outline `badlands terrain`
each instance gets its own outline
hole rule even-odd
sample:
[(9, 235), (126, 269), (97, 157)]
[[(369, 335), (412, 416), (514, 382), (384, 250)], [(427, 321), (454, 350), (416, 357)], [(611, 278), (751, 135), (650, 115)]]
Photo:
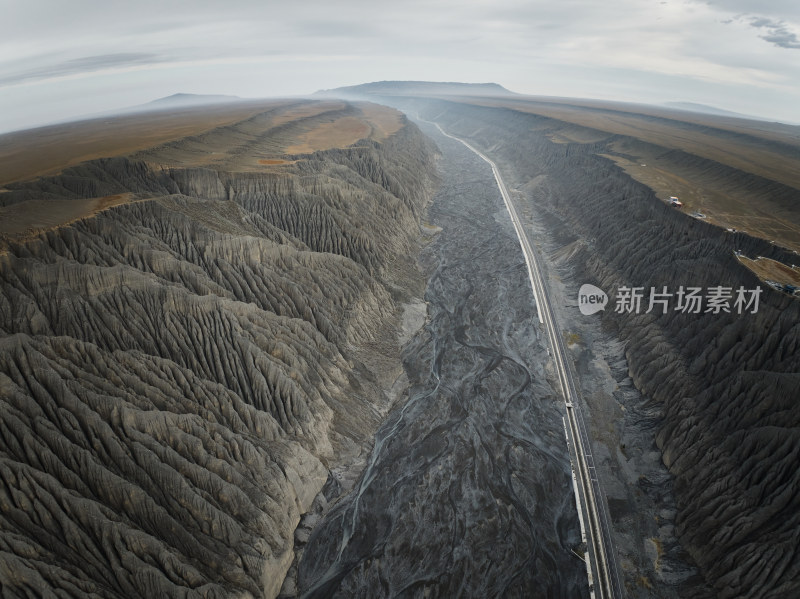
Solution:
[[(527, 230), (542, 256), (581, 387), (593, 438), (593, 450), (616, 533), (616, 546), (629, 596), (789, 597), (799, 592), (800, 576), (794, 553), (800, 537), (798, 478), (800, 374), (800, 310), (797, 298), (767, 283), (796, 284), (800, 222), (800, 127), (688, 113), (671, 109), (547, 98), (448, 95), (439, 88), (429, 95), (392, 93), (371, 84), (346, 91), (395, 105), (473, 144), (497, 163), (527, 221)], [(647, 295), (639, 312), (614, 310), (614, 296), (621, 287), (676, 291), (681, 287), (762, 289), (758, 311), (749, 313), (676, 310), (677, 298), (663, 314), (659, 308), (646, 314)], [(577, 311), (577, 291), (586, 282), (604, 289), (612, 299), (606, 310), (590, 318)], [(672, 207), (669, 196), (681, 197), (683, 209)]]
[(434, 146), (393, 109), (334, 101), (289, 101), (172, 111), (42, 129), (3, 137), (2, 147), (13, 158), (3, 171), (0, 330), (1, 463), (0, 574), (4, 596), (204, 597), (277, 595), (292, 559), (295, 528), (336, 465), (359, 454), (394, 401), (386, 392), (402, 372), (396, 338), (403, 306), (424, 288), (414, 261), (421, 217), (435, 182)]
[[(489, 165), (447, 134), (466, 140), (496, 163), (542, 265), (586, 418), (622, 587), (626, 597), (791, 597), (800, 593), (800, 474), (800, 303), (785, 286), (800, 283), (800, 127), (656, 107), (520, 96), (496, 85), (385, 82), (323, 92), (311, 100), (232, 101), (206, 105), (153, 104), (152, 110), (7, 134), (0, 139), (0, 583), (8, 597), (590, 597), (563, 423), (564, 403), (518, 241)], [(690, 313), (666, 310), (617, 312), (614, 297), (621, 287), (677, 291), (681, 287), (761, 288), (757, 310)], [(588, 282), (610, 297), (606, 310), (588, 317), (577, 310), (578, 289)]]

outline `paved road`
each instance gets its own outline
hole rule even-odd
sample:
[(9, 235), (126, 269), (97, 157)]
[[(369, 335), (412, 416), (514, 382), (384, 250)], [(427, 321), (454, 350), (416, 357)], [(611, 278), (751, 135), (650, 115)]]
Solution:
[(620, 583), (608, 517), (594, 464), (590, 440), (580, 410), (577, 391), (569, 364), (560, 329), (553, 312), (543, 277), (538, 266), (535, 254), (518, 216), (510, 195), (494, 162), (467, 142), (444, 131), (438, 124), (434, 123), (443, 135), (460, 142), (490, 165), (520, 242), (527, 267), (540, 323), (545, 326), (553, 351), (554, 361), (566, 407), (565, 431), (573, 466), (573, 479), (581, 524), (582, 534), (587, 542), (587, 570), (591, 595), (603, 599), (615, 599), (624, 597)]

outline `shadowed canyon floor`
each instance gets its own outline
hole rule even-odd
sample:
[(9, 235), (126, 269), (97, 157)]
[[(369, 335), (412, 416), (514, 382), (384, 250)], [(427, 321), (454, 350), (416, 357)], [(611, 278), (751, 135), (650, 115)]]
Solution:
[(489, 167), (462, 145), (437, 134), (436, 141), (443, 151), (442, 186), (429, 211), (430, 222), (443, 228), (436, 241), (425, 250), (423, 260), (431, 274), (426, 293), (429, 323), (405, 348), (404, 359), (411, 381), (410, 400), (392, 413), (377, 435), (375, 446), (362, 475), (350, 493), (336, 504), (313, 531), (299, 563), (300, 597), (589, 597), (584, 563), (573, 551), (580, 539), (558, 397), (552, 392), (544, 365), (547, 353), (534, 324), (537, 320), (523, 257)]

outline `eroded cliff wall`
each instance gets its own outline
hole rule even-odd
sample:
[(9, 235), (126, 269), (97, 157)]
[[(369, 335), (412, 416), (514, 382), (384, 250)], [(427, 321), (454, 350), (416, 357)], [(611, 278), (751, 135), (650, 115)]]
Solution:
[[(788, 597), (800, 592), (800, 567), (795, 557), (800, 538), (800, 461), (800, 302), (768, 287), (737, 261), (734, 250), (796, 264), (796, 255), (764, 240), (710, 226), (670, 207), (601, 154), (611, 154), (622, 137), (608, 135), (590, 143), (553, 143), (564, 123), (537, 115), (443, 101), (424, 101), (413, 106), (423, 118), (438, 121), (448, 132), (470, 140), (497, 161), (547, 226), (554, 237), (572, 246), (569, 263), (576, 281), (595, 283), (610, 294), (621, 286), (676, 290), (681, 286), (763, 288), (757, 313), (719, 313), (685, 314), (673, 309), (645, 314), (646, 299), (640, 314), (615, 314), (613, 303), (602, 315), (604, 327), (625, 343), (625, 353), (635, 385), (658, 406), (661, 414), (656, 440), (674, 481), (674, 492), (678, 503), (677, 528), (679, 538), (719, 597)], [(795, 212), (800, 204), (800, 191), (705, 159), (682, 154), (681, 160), (752, 191), (754, 202), (766, 190)]]
[(60, 175), (17, 184), (4, 196), (6, 204), (33, 199), (75, 199), (131, 193), (136, 200), (39, 235), (24, 242), (9, 241), (0, 259), (0, 575), (4, 596), (119, 597), (275, 597), (293, 557), (294, 526), (326, 481), (329, 467), (366, 444), (389, 406), (382, 387), (392, 374), (365, 365), (370, 353), (401, 366), (394, 336), (399, 305), (420, 284), (414, 266), (419, 220), (434, 183), (434, 149), (410, 123), (380, 143), (369, 138), (351, 147), (286, 158), (287, 166), (261, 173), (157, 165), (142, 156), (96, 160), (67, 169)]

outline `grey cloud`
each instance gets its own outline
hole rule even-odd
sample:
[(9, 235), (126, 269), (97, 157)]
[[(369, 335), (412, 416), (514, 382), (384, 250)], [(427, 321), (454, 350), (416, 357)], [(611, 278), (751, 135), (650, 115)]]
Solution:
[(800, 4), (795, 0), (769, 0), (769, 2), (764, 2), (764, 0), (709, 0), (711, 1), (697, 2), (728, 13), (736, 13), (742, 15), (764, 14), (778, 18), (785, 19), (793, 21), (800, 16)]
[(116, 53), (84, 57), (35, 68), (0, 77), (0, 86), (6, 86), (20, 83), (91, 72), (112, 68), (139, 66), (157, 63), (163, 60), (155, 54), (143, 53)]
[(766, 35), (762, 36), (763, 39), (780, 47), (795, 49), (800, 49), (800, 38), (795, 34), (786, 30), (780, 29), (782, 30), (776, 30)]
[(752, 18), (750, 22), (753, 27), (759, 28), (763, 28), (767, 27), (772, 28), (776, 28), (781, 26), (780, 22), (771, 19), (760, 17)]
[(800, 39), (797, 34), (791, 31), (785, 22), (762, 17), (755, 17), (750, 19), (751, 26), (760, 29), (766, 29), (766, 33), (759, 37), (764, 40), (777, 46), (790, 49), (800, 49)]

